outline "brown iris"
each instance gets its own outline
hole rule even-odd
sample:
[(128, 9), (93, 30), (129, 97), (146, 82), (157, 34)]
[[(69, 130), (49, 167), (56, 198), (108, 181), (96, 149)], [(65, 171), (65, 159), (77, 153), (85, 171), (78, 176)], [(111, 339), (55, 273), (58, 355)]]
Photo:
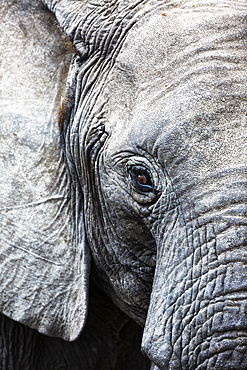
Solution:
[(147, 185), (148, 183), (147, 177), (143, 174), (142, 175), (138, 175), (137, 179), (139, 183), (143, 185)]

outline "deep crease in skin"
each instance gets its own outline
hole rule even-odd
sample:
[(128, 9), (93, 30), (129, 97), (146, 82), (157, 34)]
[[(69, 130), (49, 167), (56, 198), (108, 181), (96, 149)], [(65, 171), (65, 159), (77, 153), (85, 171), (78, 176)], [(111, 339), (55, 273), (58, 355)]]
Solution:
[[(94, 205), (94, 210), (97, 214), (99, 218), (104, 223), (100, 226), (105, 232), (102, 234), (99, 227), (94, 230), (94, 235), (91, 236), (98, 244), (98, 240), (102, 240), (102, 245), (109, 244), (107, 239), (110, 239), (110, 234), (112, 234), (111, 230), (109, 235), (109, 231), (114, 228), (113, 224), (109, 230), (109, 224), (111, 226), (111, 219), (109, 219), (105, 222), (104, 214), (102, 210), (105, 206), (104, 202), (104, 198), (101, 193), (100, 197), (95, 190), (96, 188), (100, 189), (100, 180), (97, 175), (91, 178), (91, 183), (90, 188), (93, 189), (92, 199), (94, 199), (94, 201), (90, 206)], [(99, 170), (98, 156), (100, 158), (101, 150), (101, 146), (99, 146), (97, 151), (93, 152), (92, 147), (99, 144), (95, 141), (86, 147), (88, 152), (86, 156), (91, 166), (88, 173), (97, 174)], [(112, 247), (110, 253), (112, 261), (111, 264), (122, 266), (121, 260)], [(125, 270), (127, 267), (133, 274), (135, 270), (131, 264), (126, 263), (126, 256), (124, 259), (125, 261), (124, 266)], [(107, 256), (102, 249), (102, 253), (98, 251), (97, 253), (100, 253), (101, 259), (105, 259), (105, 264), (108, 265)], [(128, 261), (131, 257), (133, 263), (133, 258), (138, 261), (135, 255), (128, 249)], [(140, 277), (140, 278), (146, 286), (147, 282)], [(121, 240), (118, 236), (117, 240), (121, 245)], [(95, 222), (93, 220), (89, 220), (89, 223)], [(95, 201), (100, 198), (102, 201)], [(98, 187), (93, 185), (98, 183)], [(88, 208), (87, 212), (90, 212)], [(96, 212), (96, 207), (98, 208)], [(98, 205), (101, 204), (101, 206)]]

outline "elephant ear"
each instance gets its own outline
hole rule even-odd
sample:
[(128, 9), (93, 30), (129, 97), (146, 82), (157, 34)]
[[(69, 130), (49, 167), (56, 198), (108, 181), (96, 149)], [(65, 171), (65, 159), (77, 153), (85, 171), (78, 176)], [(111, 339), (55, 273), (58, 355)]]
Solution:
[(47, 335), (60, 337), (67, 340), (74, 340), (80, 333), (85, 323), (87, 312), (90, 257), (86, 242), (82, 209), (81, 205), (83, 200), (81, 193), (71, 179), (67, 170), (60, 143), (60, 134), (57, 125), (57, 115), (67, 76), (71, 57), (74, 52), (62, 36), (62, 31), (57, 27), (53, 15), (37, 0), (21, 0), (17, 2), (4, 2), (0, 8), (2, 22), (0, 26), (1, 32), (0, 54), (2, 59), (0, 127), (0, 170), (1, 174), (0, 193), (0, 309), (2, 313)]

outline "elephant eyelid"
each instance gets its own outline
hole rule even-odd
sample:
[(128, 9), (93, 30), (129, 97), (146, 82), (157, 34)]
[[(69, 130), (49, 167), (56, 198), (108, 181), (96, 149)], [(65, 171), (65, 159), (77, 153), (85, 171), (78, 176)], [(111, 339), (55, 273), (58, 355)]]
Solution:
[(153, 182), (148, 170), (145, 168), (141, 166), (132, 166), (128, 168), (129, 177), (131, 182), (132, 187), (133, 187), (138, 191), (144, 192), (146, 193), (150, 192), (154, 192), (154, 187)]

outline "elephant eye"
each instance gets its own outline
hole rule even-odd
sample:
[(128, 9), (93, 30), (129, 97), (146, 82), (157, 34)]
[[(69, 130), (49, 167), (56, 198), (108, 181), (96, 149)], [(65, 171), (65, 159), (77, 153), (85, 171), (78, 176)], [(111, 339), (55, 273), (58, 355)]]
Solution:
[(147, 169), (141, 166), (132, 166), (129, 170), (130, 177), (131, 181), (133, 187), (140, 191), (145, 192), (153, 192), (154, 188), (152, 180), (150, 175)]

